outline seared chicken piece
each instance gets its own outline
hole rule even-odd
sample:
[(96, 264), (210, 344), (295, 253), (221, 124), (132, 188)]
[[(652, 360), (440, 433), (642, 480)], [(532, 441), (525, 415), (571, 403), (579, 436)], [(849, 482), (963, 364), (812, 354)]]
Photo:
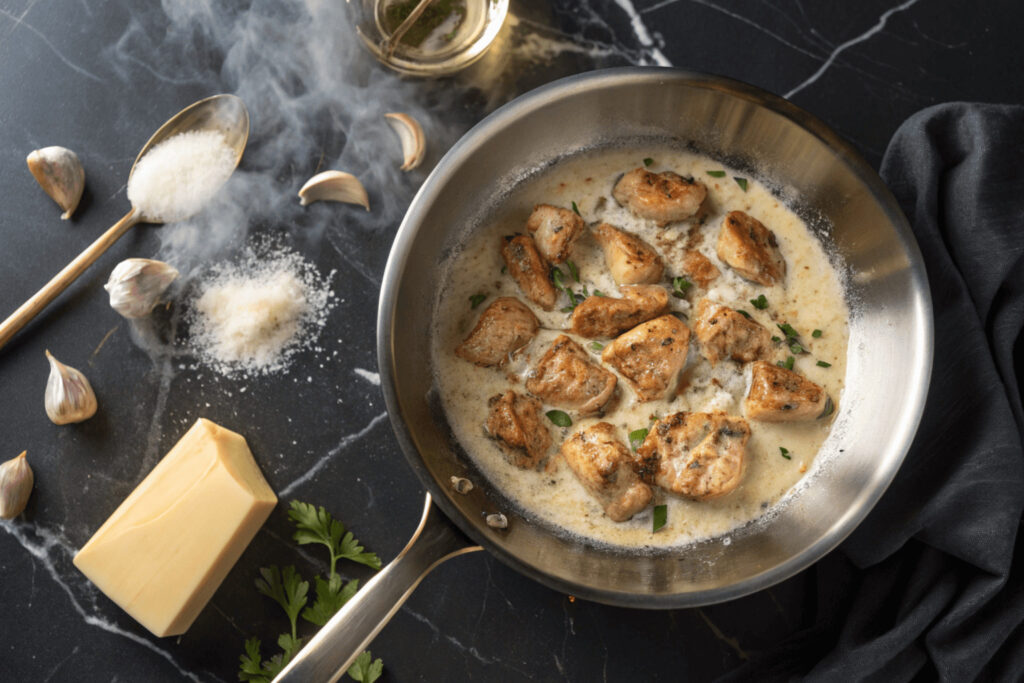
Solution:
[(699, 500), (711, 499), (731, 492), (739, 483), (743, 472), (745, 457), (745, 447), (750, 435), (750, 428), (745, 420), (722, 412), (704, 413), (679, 412), (656, 421), (637, 452), (636, 460), (642, 477), (671, 492)]
[(550, 263), (562, 263), (569, 258), (573, 244), (583, 234), (585, 227), (582, 217), (571, 210), (544, 204), (540, 204), (535, 206), (526, 224), (526, 228), (532, 236), (540, 253)]
[(525, 384), (528, 390), (548, 403), (575, 410), (582, 414), (596, 413), (613, 395), (617, 381), (615, 375), (592, 361), (584, 349), (566, 335), (559, 335), (531, 372)]
[(620, 285), (657, 283), (661, 278), (664, 268), (661, 258), (653, 248), (637, 236), (620, 230), (606, 223), (602, 223), (592, 229), (593, 235), (603, 250), (606, 263), (616, 283)]
[(724, 217), (717, 244), (717, 256), (745, 278), (765, 286), (771, 286), (782, 280), (786, 273), (786, 263), (779, 250), (776, 238), (773, 232), (756, 219), (741, 211), (731, 211)]
[(668, 306), (668, 294), (664, 287), (653, 285), (622, 286), (623, 298), (596, 296), (589, 296), (573, 310), (571, 321), (571, 330), (578, 335), (590, 338), (601, 337), (612, 337), (639, 324), (662, 314)]
[(639, 217), (654, 220), (660, 225), (689, 218), (696, 213), (705, 199), (707, 190), (703, 184), (668, 171), (656, 174), (639, 167), (622, 176), (613, 189), (613, 196), (617, 202)]
[(538, 251), (532, 238), (526, 235), (518, 234), (514, 236), (505, 236), (502, 248), (502, 255), (509, 273), (516, 281), (526, 297), (546, 310), (551, 310), (554, 306), (558, 293), (549, 278), (549, 268)]
[(502, 365), (512, 352), (527, 344), (536, 334), (540, 324), (536, 317), (528, 307), (513, 297), (502, 297), (497, 299), (484, 310), (474, 328), (467, 337), (455, 350), (456, 355), (480, 366)]
[(732, 309), (705, 298), (698, 302), (696, 309), (696, 321), (694, 325), (694, 333), (701, 345), (700, 352), (713, 365), (723, 358), (729, 358), (744, 363), (770, 356), (771, 351), (770, 340), (770, 332), (758, 323)]
[(510, 389), (503, 394), (492, 397), (489, 401), (490, 412), (485, 425), (487, 432), (497, 439), (510, 463), (524, 469), (536, 468), (545, 457), (551, 444), (550, 434), (543, 420), (542, 406), (540, 401), (533, 397), (520, 395)]
[(601, 503), (608, 517), (616, 522), (626, 521), (649, 504), (653, 496), (650, 486), (639, 479), (633, 468), (633, 459), (629, 449), (616, 438), (614, 426), (605, 422), (600, 422), (574, 434), (561, 445), (561, 453), (581, 484)]
[(681, 267), (686, 277), (701, 287), (706, 289), (710, 283), (719, 277), (720, 273), (719, 269), (703, 254), (695, 249), (685, 250), (681, 263)]
[(675, 316), (668, 314), (644, 323), (623, 334), (602, 351), (602, 360), (620, 372), (632, 386), (641, 402), (661, 399), (675, 381), (686, 362), (690, 329)]
[(753, 363), (751, 386), (744, 403), (746, 418), (766, 422), (783, 422), (816, 419), (824, 413), (829, 399), (823, 388), (794, 371), (763, 361)]

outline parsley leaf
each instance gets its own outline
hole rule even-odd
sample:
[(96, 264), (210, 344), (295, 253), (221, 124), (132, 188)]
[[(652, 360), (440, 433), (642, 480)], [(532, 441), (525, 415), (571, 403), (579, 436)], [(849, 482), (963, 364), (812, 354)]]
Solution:
[(788, 370), (792, 370), (794, 365), (795, 360), (794, 356), (788, 356), (785, 362), (781, 361), (777, 361), (777, 366), (782, 367)]
[(316, 594), (317, 598), (312, 607), (307, 607), (301, 614), (304, 620), (319, 626), (325, 625), (330, 619), (347, 601), (353, 597), (358, 588), (359, 580), (353, 580), (342, 585), (342, 580), (339, 574), (333, 574), (327, 582), (319, 576), (314, 577)]
[(487, 298), (487, 294), (476, 294), (469, 297), (469, 300), (471, 304), (471, 309), (475, 309), (477, 307)]
[(816, 365), (820, 367), (827, 368), (831, 367), (831, 363), (826, 362), (824, 361), (818, 360), (816, 364)]
[(792, 459), (791, 458), (790, 451), (784, 447), (779, 447), (780, 453), (782, 457), (788, 460)]
[(590, 344), (591, 349), (595, 351), (599, 352), (603, 350), (604, 346), (602, 343), (595, 341)]
[(628, 436), (631, 447), (633, 451), (637, 451), (644, 441), (650, 431), (646, 427), (630, 432)]
[(772, 336), (770, 340), (777, 343), (782, 341), (782, 339), (780, 337), (776, 336)]
[(249, 681), (255, 683), (269, 683), (276, 674), (272, 669), (266, 666), (271, 662), (262, 663), (261, 642), (258, 638), (254, 637), (245, 641), (245, 654), (239, 656), (240, 664), (238, 676), (239, 681)]
[(604, 293), (597, 289), (594, 290), (594, 295), (596, 296), (603, 297), (607, 297)]
[(556, 288), (563, 291), (567, 291), (564, 284), (564, 275), (561, 270), (557, 267), (553, 267), (550, 274), (553, 283)]
[(736, 312), (744, 316), (745, 318), (749, 319), (753, 318), (752, 317), (750, 313), (742, 309), (736, 309)]
[(552, 410), (545, 413), (545, 414), (551, 422), (560, 427), (568, 427), (572, 425), (572, 421), (569, 415), (563, 411), (559, 410)]
[(741, 189), (745, 192), (748, 190), (748, 182), (746, 178), (740, 177), (734, 177), (734, 180)]
[(800, 344), (795, 342), (790, 345), (790, 349), (792, 353), (797, 354), (801, 354), (806, 352), (806, 349)]
[(374, 683), (382, 674), (383, 664), (381, 659), (373, 660), (371, 651), (367, 650), (358, 656), (348, 671), (348, 675), (353, 679), (361, 683)]
[(346, 532), (344, 526), (336, 520), (322, 507), (316, 508), (312, 505), (292, 500), (288, 514), (298, 527), (292, 538), (301, 545), (317, 543), (327, 546), (330, 553), (330, 574), (335, 574), (336, 559), (347, 559), (379, 570), (382, 564), (376, 554), (363, 552), (363, 548), (350, 532)]
[(291, 623), (291, 636), (294, 640), (297, 636), (296, 628), (298, 615), (306, 604), (308, 600), (307, 595), (309, 587), (309, 583), (301, 579), (294, 567), (290, 565), (281, 570), (275, 565), (268, 567), (261, 567), (259, 571), (262, 577), (255, 582), (257, 590), (264, 595), (273, 599), (284, 609)]
[(644, 166), (647, 167), (651, 166), (654, 162), (653, 158), (648, 157), (643, 159)]
[(750, 302), (756, 309), (760, 310), (764, 310), (768, 308), (769, 303), (764, 294), (762, 293), (755, 299), (750, 300)]
[(783, 323), (781, 324), (777, 324), (777, 326), (785, 335), (789, 339), (796, 339), (800, 336), (793, 327), (787, 323)]
[(816, 329), (812, 331), (812, 335), (810, 335), (814, 338), (820, 338), (823, 334), (822, 330), (818, 329)]
[(672, 295), (677, 298), (684, 298), (687, 291), (693, 286), (692, 283), (687, 280), (683, 277), (677, 277), (672, 279), (673, 290)]
[(667, 505), (656, 505), (653, 509), (653, 520), (652, 531), (657, 531), (666, 525), (667, 521)]
[(724, 170), (707, 170), (707, 175), (712, 177), (719, 178), (725, 177), (726, 173)]
[(578, 283), (580, 282), (580, 278), (578, 269), (575, 263), (570, 260), (566, 260), (566, 264), (569, 270), (571, 277)]
[(573, 201), (572, 204), (572, 209), (578, 216), (582, 216), (577, 205), (575, 201)]

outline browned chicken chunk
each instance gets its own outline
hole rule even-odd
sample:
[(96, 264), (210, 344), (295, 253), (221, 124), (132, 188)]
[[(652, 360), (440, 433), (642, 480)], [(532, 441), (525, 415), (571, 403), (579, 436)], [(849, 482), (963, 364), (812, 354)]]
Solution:
[(490, 412), (485, 425), (487, 432), (496, 439), (511, 464), (524, 469), (536, 468), (545, 458), (551, 443), (551, 436), (543, 420), (542, 406), (540, 401), (533, 397), (520, 395), (510, 389), (503, 394), (492, 397), (489, 401)]
[(505, 237), (502, 249), (502, 255), (509, 273), (515, 280), (526, 297), (546, 310), (551, 310), (554, 306), (558, 293), (549, 278), (549, 268), (538, 251), (532, 238), (526, 235), (519, 235)]
[(581, 484), (600, 502), (608, 517), (616, 522), (626, 521), (649, 504), (653, 496), (650, 486), (642, 481), (634, 471), (632, 453), (615, 437), (615, 429), (610, 423), (600, 422), (574, 434), (561, 445), (561, 453)]
[(526, 382), (527, 389), (546, 402), (557, 406), (576, 410), (583, 414), (595, 413), (612, 397), (617, 381), (615, 375), (592, 361), (584, 349), (566, 335), (560, 335), (542, 357)]
[(707, 299), (703, 299), (697, 304), (694, 332), (700, 344), (701, 354), (714, 365), (723, 358), (730, 358), (742, 363), (768, 357), (771, 353), (770, 332), (758, 323), (730, 308)]
[(613, 189), (613, 196), (619, 204), (626, 207), (637, 216), (655, 221), (660, 225), (689, 218), (697, 212), (705, 198), (707, 190), (703, 184), (669, 171), (655, 174), (639, 167), (622, 176)]
[(745, 401), (745, 412), (747, 418), (764, 422), (782, 422), (814, 419), (822, 416), (830, 399), (823, 388), (794, 371), (763, 361), (753, 363), (751, 385)]
[(536, 335), (539, 325), (537, 318), (528, 307), (513, 297), (501, 297), (492, 302), (483, 312), (475, 326), (468, 336), (454, 351), (457, 355), (479, 366), (488, 366), (501, 365), (511, 353), (525, 345)]
[(640, 402), (662, 399), (668, 389), (674, 386), (678, 374), (686, 362), (690, 329), (673, 315), (665, 315), (635, 327), (604, 348), (601, 359), (620, 372), (634, 389)]
[(602, 223), (592, 229), (592, 233), (604, 252), (606, 264), (615, 282), (620, 285), (657, 283), (661, 278), (664, 269), (662, 260), (654, 248), (635, 235), (620, 230), (606, 223)]
[(739, 484), (744, 468), (745, 448), (750, 436), (750, 428), (745, 420), (722, 412), (704, 413), (679, 412), (656, 421), (635, 456), (643, 478), (671, 492), (699, 500), (711, 499), (731, 492)]
[(540, 204), (535, 206), (526, 224), (527, 229), (532, 236), (540, 253), (550, 263), (562, 263), (568, 259), (572, 248), (577, 239), (583, 234), (585, 227), (582, 217), (571, 210), (546, 204)]
[(590, 338), (603, 337), (612, 337), (639, 324), (662, 314), (668, 306), (668, 293), (663, 287), (655, 285), (622, 286), (623, 298), (596, 296), (589, 296), (573, 310), (571, 321), (571, 330), (578, 335)]
[(719, 258), (745, 278), (765, 286), (771, 286), (782, 280), (786, 273), (786, 263), (779, 250), (776, 238), (773, 232), (756, 219), (741, 211), (731, 211), (724, 217), (717, 244), (717, 254)]
[(701, 287), (706, 289), (710, 283), (719, 277), (720, 273), (719, 269), (703, 254), (695, 249), (685, 251), (680, 264), (685, 276), (690, 280)]

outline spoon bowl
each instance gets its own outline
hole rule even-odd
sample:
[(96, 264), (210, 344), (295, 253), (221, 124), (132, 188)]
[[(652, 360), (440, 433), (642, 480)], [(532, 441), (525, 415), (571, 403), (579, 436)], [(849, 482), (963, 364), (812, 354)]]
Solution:
[[(178, 134), (196, 131), (217, 131), (223, 136), (227, 144), (235, 153), (235, 168), (240, 161), (249, 135), (249, 115), (243, 101), (235, 95), (219, 94), (196, 102), (181, 110), (160, 127), (146, 142), (136, 158), (129, 175), (130, 180), (141, 159), (156, 145)], [(133, 205), (130, 211), (81, 253), (36, 293), (0, 324), (0, 348), (72, 283), (110, 247), (134, 225), (141, 222), (158, 223), (163, 221), (142, 215)]]

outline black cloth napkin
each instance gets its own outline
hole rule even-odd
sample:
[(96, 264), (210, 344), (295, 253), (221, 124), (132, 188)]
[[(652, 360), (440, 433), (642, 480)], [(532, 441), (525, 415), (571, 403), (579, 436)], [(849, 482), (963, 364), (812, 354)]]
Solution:
[(1024, 107), (955, 103), (933, 106), (911, 117), (896, 132), (883, 159), (881, 173), (910, 221), (923, 254), (934, 304), (936, 356), (923, 420), (912, 447), (893, 484), (869, 516), (840, 548), (810, 569), (808, 612), (814, 620), (773, 650), (758, 653), (729, 679), (900, 680), (1024, 681), (1024, 539), (1018, 539), (1024, 500), (1024, 414), (1021, 391), (1024, 314)]

